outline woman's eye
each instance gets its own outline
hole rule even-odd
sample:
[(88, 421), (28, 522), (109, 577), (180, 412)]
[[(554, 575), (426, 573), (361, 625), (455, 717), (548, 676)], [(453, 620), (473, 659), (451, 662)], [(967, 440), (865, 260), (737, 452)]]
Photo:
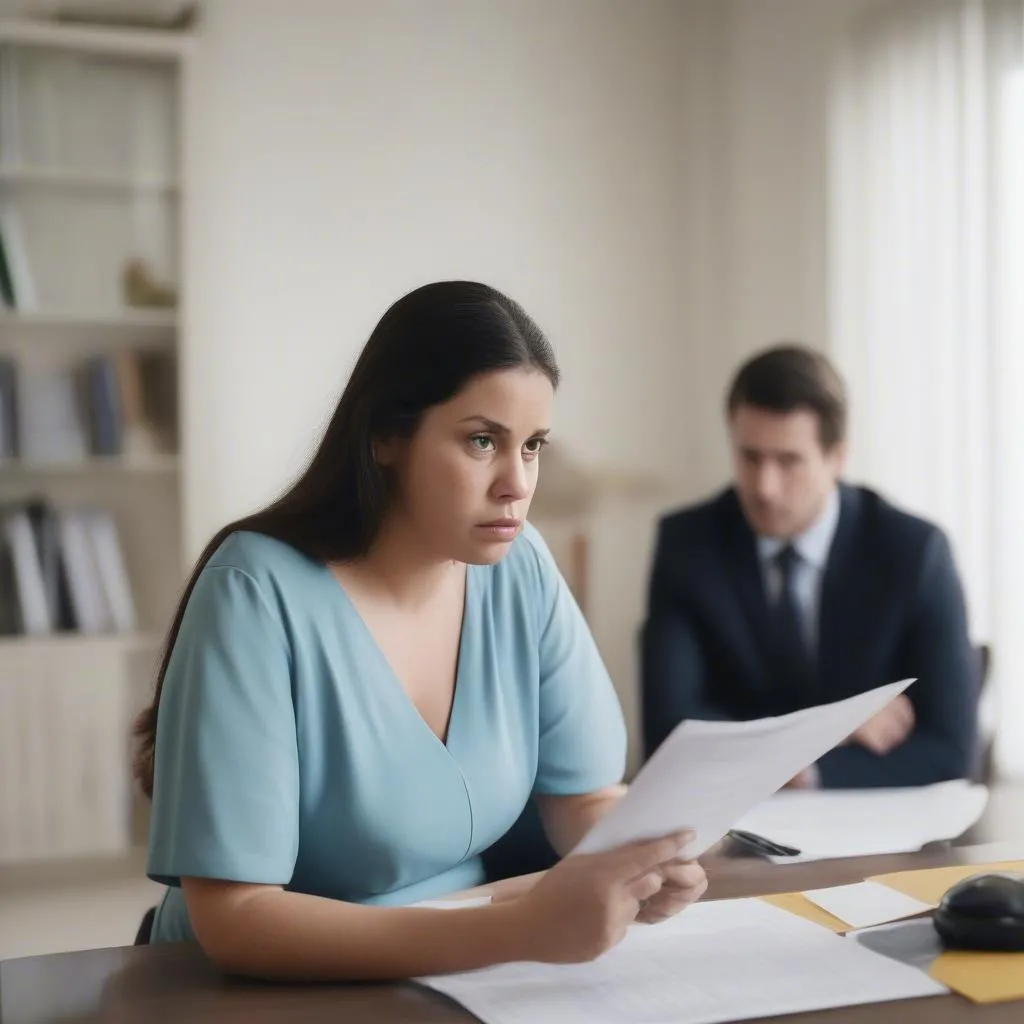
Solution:
[(490, 451), (493, 447), (493, 439), (487, 435), (475, 435), (470, 440), (473, 447), (482, 452)]
[(537, 437), (529, 440), (524, 444), (523, 449), (525, 453), (534, 456), (538, 455), (548, 442), (545, 438)]

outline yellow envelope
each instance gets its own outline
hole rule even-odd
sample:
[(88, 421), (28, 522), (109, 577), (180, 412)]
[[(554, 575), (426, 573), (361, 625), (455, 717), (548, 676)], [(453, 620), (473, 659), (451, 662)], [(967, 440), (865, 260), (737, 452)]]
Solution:
[(760, 897), (763, 901), (820, 925), (836, 933), (843, 933), (850, 930), (849, 925), (826, 911), (809, 900), (800, 892), (764, 896)]
[(865, 880), (884, 884), (904, 894), (925, 902), (937, 904), (948, 889), (956, 883), (973, 875), (1004, 871), (1013, 872), (1024, 872), (1024, 861), (1018, 860), (983, 864), (961, 865), (940, 868), (904, 871), (878, 875), (870, 877)]
[[(931, 976), (953, 990), (978, 1003), (993, 1003), (1024, 998), (1024, 953), (1001, 953), (962, 951), (947, 951), (938, 956), (930, 971)], [(1024, 872), (1024, 861), (1003, 862), (901, 872), (876, 876), (868, 880), (885, 884), (909, 896), (928, 902), (938, 903), (946, 890), (956, 883), (973, 875), (997, 871)]]

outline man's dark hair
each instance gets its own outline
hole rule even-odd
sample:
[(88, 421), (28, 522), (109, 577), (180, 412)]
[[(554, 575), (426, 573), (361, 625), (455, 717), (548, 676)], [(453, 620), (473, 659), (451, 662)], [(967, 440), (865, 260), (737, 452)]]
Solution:
[(779, 413), (787, 413), (803, 409), (817, 414), (821, 447), (827, 451), (846, 438), (847, 406), (845, 386), (837, 371), (824, 355), (802, 345), (782, 344), (761, 352), (742, 365), (735, 377), (728, 392), (727, 409), (730, 415), (744, 405)]

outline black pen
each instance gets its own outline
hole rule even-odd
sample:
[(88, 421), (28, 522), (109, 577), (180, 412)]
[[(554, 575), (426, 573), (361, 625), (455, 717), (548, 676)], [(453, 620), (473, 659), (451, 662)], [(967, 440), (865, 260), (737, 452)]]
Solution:
[(760, 853), (772, 856), (797, 856), (801, 853), (799, 849), (775, 842), (757, 834), (743, 830), (731, 829), (728, 833), (729, 837), (751, 847)]

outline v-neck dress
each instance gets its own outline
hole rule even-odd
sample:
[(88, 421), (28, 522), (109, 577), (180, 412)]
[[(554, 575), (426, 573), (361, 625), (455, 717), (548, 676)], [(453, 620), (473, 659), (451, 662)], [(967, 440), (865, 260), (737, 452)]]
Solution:
[(453, 704), (446, 743), (422, 719), (358, 612), (329, 568), (284, 543), (250, 531), (230, 534), (200, 573), (171, 654), (160, 703), (147, 874), (168, 887), (155, 917), (152, 942), (194, 940), (180, 885), (181, 876), (278, 885), (300, 892), (363, 904), (402, 905), (482, 883), (481, 854), (513, 825), (532, 793), (566, 795), (590, 792), (622, 780), (627, 738), (620, 705), (586, 623), (542, 539), (529, 524), (497, 565), (469, 566)]

